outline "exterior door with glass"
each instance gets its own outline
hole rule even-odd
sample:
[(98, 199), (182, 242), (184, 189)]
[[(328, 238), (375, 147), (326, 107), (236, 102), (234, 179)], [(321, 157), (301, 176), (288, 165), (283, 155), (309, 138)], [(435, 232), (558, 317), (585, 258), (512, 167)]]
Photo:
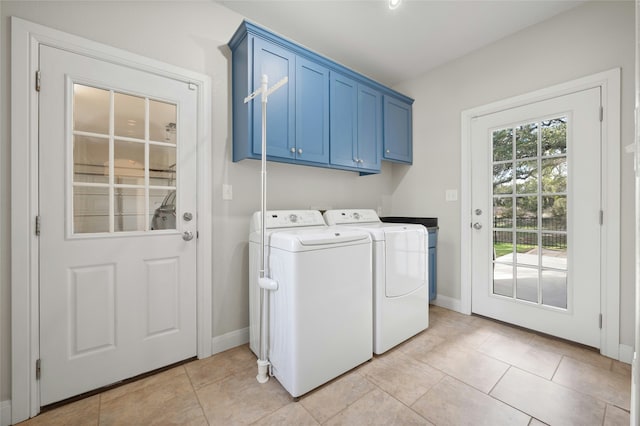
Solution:
[(473, 119), (471, 131), (472, 175), (472, 312), (595, 347), (600, 347), (600, 323), (601, 153), (600, 88), (595, 88), (487, 115)]
[(197, 92), (190, 89), (186, 83), (42, 45), (40, 49), (39, 138), (40, 312), (41, 405), (45, 405), (143, 373), (196, 355), (196, 163), (196, 124)]

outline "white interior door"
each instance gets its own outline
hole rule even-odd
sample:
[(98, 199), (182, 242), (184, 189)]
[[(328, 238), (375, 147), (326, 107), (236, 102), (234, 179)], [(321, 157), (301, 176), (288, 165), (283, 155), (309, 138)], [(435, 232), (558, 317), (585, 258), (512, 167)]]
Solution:
[(600, 347), (600, 290), (601, 153), (600, 88), (595, 88), (475, 118), (472, 123), (472, 210), (470, 220), (472, 231), (472, 311), (476, 313), (595, 347)]
[(40, 49), (41, 88), (39, 98), (39, 213), (41, 226), (40, 245), (40, 315), (41, 401), (44, 405), (137, 375), (196, 355), (196, 241), (188, 238), (196, 234), (196, 123), (197, 93), (185, 83), (42, 45)]

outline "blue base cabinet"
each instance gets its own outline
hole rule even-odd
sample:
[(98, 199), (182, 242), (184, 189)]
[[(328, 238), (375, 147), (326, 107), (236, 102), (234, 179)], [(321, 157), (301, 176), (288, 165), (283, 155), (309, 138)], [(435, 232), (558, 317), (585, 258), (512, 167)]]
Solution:
[(262, 119), (260, 95), (247, 103), (243, 101), (249, 94), (260, 88), (263, 73), (267, 75), (269, 88), (286, 76), (289, 82), (269, 96), (267, 104), (267, 160), (356, 171), (362, 174), (380, 173), (382, 159), (411, 164), (411, 107), (413, 100), (349, 69), (244, 20), (228, 44), (232, 53), (233, 161), (261, 158)]

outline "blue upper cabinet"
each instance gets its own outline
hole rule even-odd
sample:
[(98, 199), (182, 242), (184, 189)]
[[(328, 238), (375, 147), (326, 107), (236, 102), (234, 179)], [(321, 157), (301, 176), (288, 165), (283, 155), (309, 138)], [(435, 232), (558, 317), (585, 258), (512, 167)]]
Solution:
[(383, 120), (382, 97), (378, 91), (361, 84), (358, 89), (358, 151), (357, 156), (360, 168), (368, 170), (380, 170), (381, 166), (383, 127)]
[(381, 167), (382, 115), (381, 95), (377, 91), (335, 72), (331, 72), (330, 85), (330, 150), (331, 154), (330, 161), (331, 165), (357, 171), (366, 174), (379, 172)]
[[(253, 45), (254, 70), (252, 91), (260, 88), (262, 76), (267, 74), (269, 87), (286, 77), (290, 78), (288, 83), (269, 96), (267, 104), (267, 155), (284, 158), (295, 158), (295, 72), (295, 55), (289, 51), (255, 37)], [(253, 145), (252, 152), (261, 156), (262, 119), (261, 110), (261, 99), (259, 95), (251, 102), (253, 118)]]
[(262, 120), (260, 96), (245, 104), (243, 99), (260, 87), (263, 73), (267, 75), (269, 88), (286, 76), (289, 83), (270, 95), (267, 104), (267, 160), (359, 171), (361, 174), (380, 173), (381, 159), (411, 163), (411, 99), (351, 70), (244, 20), (229, 43), (232, 55), (233, 141), (233, 162), (249, 158), (259, 159), (261, 155)]
[(336, 73), (331, 73), (330, 92), (330, 141), (331, 152), (330, 159), (332, 164), (349, 168), (357, 169), (358, 164), (357, 157), (357, 83), (353, 80)]
[(384, 98), (384, 150), (383, 159), (391, 161), (412, 164), (412, 105), (404, 100), (385, 95)]
[(329, 160), (329, 70), (319, 65), (298, 56), (296, 60), (295, 101), (295, 114), (296, 144), (295, 148), (296, 158), (300, 161), (327, 164)]

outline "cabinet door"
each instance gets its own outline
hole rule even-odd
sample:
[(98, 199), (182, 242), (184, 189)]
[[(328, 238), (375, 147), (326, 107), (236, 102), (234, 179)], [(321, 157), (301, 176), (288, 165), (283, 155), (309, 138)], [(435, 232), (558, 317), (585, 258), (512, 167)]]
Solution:
[[(290, 152), (295, 146), (295, 72), (295, 55), (291, 52), (258, 38), (254, 38), (253, 91), (260, 88), (262, 75), (267, 75), (269, 88), (286, 76), (290, 79), (286, 84), (268, 97), (267, 108), (267, 155), (275, 157), (295, 159), (295, 153)], [(257, 96), (253, 101), (253, 153), (261, 156), (262, 120), (262, 114), (261, 97)]]
[(305, 59), (296, 57), (296, 85), (295, 89), (296, 99), (296, 109), (295, 126), (296, 130), (295, 149), (296, 160), (327, 164), (329, 160), (329, 70)]
[(331, 72), (330, 79), (330, 162), (334, 165), (357, 168), (357, 118), (358, 86), (356, 82), (337, 73)]
[(384, 96), (384, 159), (412, 164), (412, 106), (409, 104), (400, 100), (389, 96)]
[(382, 133), (382, 105), (381, 96), (379, 92), (361, 84), (358, 89), (358, 108), (357, 157), (360, 168), (370, 170), (379, 171), (381, 167)]

